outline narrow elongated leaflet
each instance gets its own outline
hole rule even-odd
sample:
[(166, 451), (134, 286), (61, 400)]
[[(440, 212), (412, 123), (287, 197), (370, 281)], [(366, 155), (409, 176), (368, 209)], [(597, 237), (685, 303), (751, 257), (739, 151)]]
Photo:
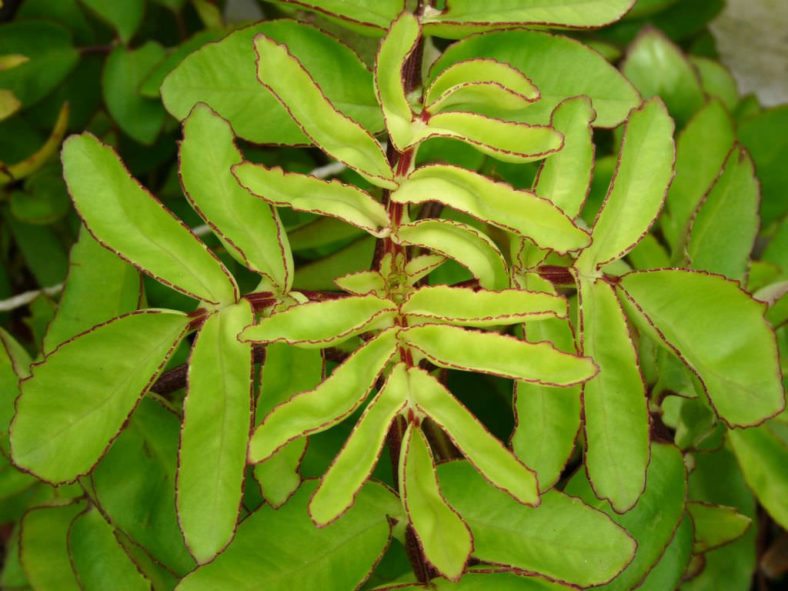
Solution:
[(505, 260), (493, 241), (483, 233), (468, 225), (444, 219), (426, 219), (398, 227), (392, 238), (397, 243), (424, 247), (455, 260), (468, 269), (478, 279), (481, 286), (488, 289), (503, 289), (508, 287), (509, 280)]
[(627, 511), (634, 505), (644, 488), (649, 457), (649, 419), (644, 381), (640, 373), (635, 347), (629, 333), (626, 319), (613, 289), (605, 282), (588, 280), (580, 277), (579, 287), (583, 354), (593, 359), (599, 367), (599, 373), (583, 385), (586, 447), (585, 463), (591, 483), (598, 497), (609, 500), (617, 512)]
[(399, 470), (400, 494), (408, 516), (427, 560), (442, 574), (451, 580), (458, 581), (473, 548), (473, 539), (467, 525), (453, 508), (447, 504), (440, 491), (434, 461), (426, 438), (419, 427), (410, 423), (403, 438), (403, 447), (400, 454)]
[(592, 586), (609, 580), (621, 571), (632, 558), (636, 544), (624, 530), (603, 513), (574, 498), (557, 491), (549, 491), (542, 496), (541, 504), (536, 508), (523, 505), (488, 483), (468, 462), (452, 461), (441, 464), (438, 468), (441, 488), (447, 500), (470, 526), (474, 542), (473, 556), (485, 562), (518, 568), (531, 573), (544, 575), (552, 579), (585, 587)]
[(276, 407), (253, 433), (249, 447), (249, 461), (255, 463), (266, 459), (286, 443), (301, 435), (307, 435), (325, 430), (342, 420), (361, 404), (373, 386), (376, 379), (396, 349), (396, 329), (390, 329), (364, 345), (334, 370), (332, 374), (313, 390), (296, 395), (291, 400)]
[(404, 10), (405, 4), (404, 0), (377, 0), (372, 3), (362, 0), (274, 0), (274, 3), (295, 5), (300, 8), (316, 12), (338, 22), (344, 26), (362, 31), (368, 34), (381, 34), (389, 28), (391, 22)]
[(355, 295), (362, 295), (373, 294), (381, 296), (385, 293), (385, 281), (382, 275), (377, 271), (358, 271), (335, 279), (334, 283), (342, 290)]
[(412, 285), (414, 284), (444, 263), (447, 259), (443, 255), (431, 254), (425, 254), (413, 257), (406, 263), (405, 272), (408, 277), (408, 282)]
[(405, 329), (402, 334), (407, 342), (439, 366), (476, 371), (509, 378), (553, 385), (570, 385), (585, 381), (597, 374), (597, 367), (590, 358), (578, 357), (561, 352), (549, 343), (528, 343), (494, 333), (473, 331), (454, 326), (430, 324)]
[(478, 327), (517, 323), (527, 318), (534, 318), (554, 316), (566, 316), (567, 311), (566, 300), (558, 296), (521, 290), (481, 291), (445, 286), (423, 287), (412, 293), (401, 307), (401, 312), (413, 319), (425, 319), (433, 321), (446, 321), (452, 324)]
[(183, 424), (181, 433), (176, 498), (179, 520), (187, 545), (199, 563), (207, 562), (216, 556), (232, 539), (240, 510), (252, 403), (252, 346), (237, 339), (239, 331), (253, 321), (254, 315), (250, 304), (244, 299), (238, 304), (220, 310), (205, 321), (194, 342), (189, 362)]
[(400, 363), (394, 367), (389, 377), (378, 394), (365, 410), (342, 449), (331, 464), (309, 504), (309, 512), (312, 519), (318, 526), (324, 526), (338, 517), (351, 507), (358, 492), (371, 473), (383, 447), (390, 424), (400, 410), (404, 409), (410, 393), (410, 387), (406, 365)]
[(243, 156), (234, 143), (233, 132), (229, 124), (204, 103), (198, 103), (183, 123), (183, 140), (179, 146), (180, 176), (186, 196), (195, 209), (218, 236), (229, 253), (244, 266), (268, 277), (275, 288), (286, 293), (292, 284), (293, 262), (287, 237), (274, 208), (241, 188), (231, 172), (231, 167), (242, 162)]
[(541, 246), (563, 252), (580, 249), (589, 244), (590, 239), (587, 233), (576, 227), (566, 215), (552, 203), (529, 192), (517, 190), (505, 183), (499, 183), (471, 171), (457, 167), (442, 165), (428, 165), (415, 170), (391, 195), (391, 199), (396, 202), (420, 203), (435, 200), (496, 226), (528, 237)]
[[(63, 344), (33, 369), (31, 377), (22, 382), (20, 396), (17, 401), (17, 412), (11, 427), (12, 456), (17, 465), (50, 482), (57, 483), (69, 481), (89, 471), (102, 455), (148, 387), (156, 377), (187, 328), (189, 319), (185, 314), (152, 310), (126, 315), (99, 326)], [(48, 425), (48, 436), (44, 439), (40, 435), (41, 424)], [(52, 391), (59, 391), (63, 395), (53, 400)]]
[(632, 311), (635, 319), (639, 318), (638, 311), (658, 331), (661, 338), (698, 376), (718, 416), (729, 426), (753, 426), (780, 412), (786, 404), (780, 378), (774, 334), (763, 317), (763, 306), (741, 290), (737, 283), (704, 273), (679, 270), (630, 273), (623, 277), (620, 284), (627, 296), (638, 308)]
[(687, 504), (687, 509), (692, 518), (695, 540), (693, 544), (693, 553), (701, 553), (722, 546), (740, 537), (752, 525), (752, 519), (738, 512), (735, 508), (694, 501)]
[(72, 136), (63, 143), (62, 159), (65, 179), (74, 204), (91, 233), (105, 246), (158, 280), (189, 296), (216, 304), (234, 302), (238, 296), (238, 289), (233, 278), (216, 256), (158, 201), (132, 177), (112, 148), (102, 143), (93, 135), (85, 133), (78, 136)]
[(463, 454), (491, 484), (506, 492), (513, 498), (522, 503), (534, 506), (539, 504), (539, 494), (535, 474), (524, 465), (497, 439), (489, 433), (473, 414), (460, 404), (448, 390), (433, 377), (419, 368), (413, 367), (408, 370), (408, 378), (413, 402), (444, 429)]
[(388, 230), (389, 220), (384, 207), (367, 193), (354, 186), (345, 184), (337, 180), (326, 181), (312, 176), (286, 172), (279, 168), (269, 168), (247, 162), (233, 166), (233, 173), (244, 188), (273, 205), (290, 207), (298, 211), (302, 211), (335, 217), (360, 228), (376, 236), (383, 236)]
[(390, 140), (400, 153), (414, 140), (412, 127), (413, 115), (407, 98), (403, 80), (403, 68), (408, 57), (415, 49), (420, 36), (419, 20), (410, 12), (403, 12), (391, 25), (379, 48), (375, 65), (374, 75), (377, 94), (383, 113)]
[(423, 26), (429, 34), (452, 38), (464, 37), (470, 33), (493, 29), (539, 25), (566, 28), (584, 28), (599, 27), (615, 22), (631, 8), (634, 0), (559, 0), (547, 3), (536, 0), (497, 0), (483, 4), (473, 0), (449, 0), (447, 8), (442, 12), (432, 10), (426, 13)]
[[(429, 75), (430, 81), (454, 63), (479, 58), (487, 58), (506, 63), (524, 73), (539, 88), (541, 96), (540, 100), (518, 114), (518, 120), (547, 124), (555, 107), (566, 98), (582, 95), (590, 97), (597, 115), (594, 124), (600, 127), (614, 127), (625, 120), (630, 110), (641, 102), (638, 92), (614, 66), (609, 63), (597, 52), (577, 41), (566, 37), (535, 31), (517, 30), (496, 32), (468, 37), (450, 46), (434, 64)], [(503, 116), (493, 108), (484, 111), (492, 116)]]
[(351, 167), (374, 184), (387, 188), (394, 188), (392, 170), (379, 143), (359, 125), (342, 114), (328, 101), (323, 92), (298, 59), (292, 56), (286, 47), (261, 34), (255, 37), (254, 46), (258, 56), (258, 78), (276, 97), (303, 131), (314, 143), (333, 157)]
[(589, 272), (608, 262), (625, 256), (644, 236), (659, 213), (665, 199), (666, 192), (673, 176), (673, 166), (675, 154), (673, 138), (673, 123), (660, 99), (653, 99), (646, 102), (631, 114), (625, 129), (616, 170), (603, 205), (595, 221), (591, 244), (577, 259), (577, 268)]
[(323, 347), (338, 343), (364, 331), (391, 323), (396, 309), (394, 303), (374, 295), (365, 295), (301, 304), (261, 319), (259, 323), (245, 329), (240, 335), (240, 339), (247, 342), (282, 342)]

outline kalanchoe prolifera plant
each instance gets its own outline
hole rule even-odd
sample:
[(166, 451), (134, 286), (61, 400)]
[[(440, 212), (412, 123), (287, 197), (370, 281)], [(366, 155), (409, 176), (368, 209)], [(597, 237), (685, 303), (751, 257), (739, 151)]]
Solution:
[[(44, 511), (57, 516), (72, 556), (64, 572), (85, 588), (272, 589), (355, 589), (375, 574), (382, 588), (501, 589), (676, 588), (692, 551), (697, 555), (741, 536), (750, 521), (729, 507), (688, 501), (685, 456), (668, 439), (659, 414), (657, 380), (680, 382), (735, 435), (780, 413), (785, 408), (775, 337), (758, 304), (726, 270), (684, 265), (710, 259), (714, 241), (705, 238), (717, 193), (685, 211), (677, 199), (660, 223), (676, 255), (674, 264), (631, 264), (624, 258), (638, 248), (640, 262), (656, 259), (640, 247), (663, 208), (674, 173), (674, 122), (660, 98), (646, 99), (601, 55), (568, 37), (522, 27), (598, 28), (628, 11), (632, 0), (550, 2), (452, 0), (442, 7), (420, 2), (410, 12), (401, 2), (295, 2), (381, 39), (371, 73), (349, 47), (312, 26), (289, 20), (263, 22), (196, 51), (169, 75), (162, 88), (163, 104), (184, 123), (178, 169), (185, 196), (230, 256), (256, 276), (257, 286), (244, 293), (221, 259), (131, 176), (112, 148), (90, 133), (68, 137), (61, 152), (67, 186), (87, 232), (76, 246), (86, 261), (104, 247), (159, 282), (198, 301), (191, 313), (140, 306), (134, 273), (118, 259), (106, 263), (109, 273), (127, 274), (102, 322), (88, 329), (60, 315), (49, 329), (44, 358), (23, 381), (9, 435), (15, 466), (51, 484), (78, 483), (86, 498), (28, 513), (22, 535), (44, 527)], [(516, 423), (510, 442), (501, 441), (452, 391), (452, 380), (472, 380), (477, 373), (494, 377), (512, 393)], [(250, 160), (236, 137), (253, 142), (313, 146), (357, 175), (340, 182)], [(305, 225), (289, 231), (280, 218), (292, 210), (308, 216), (315, 231), (358, 246), (352, 266), (332, 253), (326, 266), (296, 265), (291, 246)], [(594, 174), (594, 129), (622, 128), (610, 186), (591, 225), (581, 217)], [(173, 352), (192, 333), (182, 410), (150, 393)], [(345, 424), (320, 480), (301, 479), (299, 468), (310, 440)], [(747, 183), (746, 155), (735, 151), (721, 177)], [(462, 166), (450, 154), (462, 143), (494, 165)], [(532, 182), (502, 181), (498, 165), (537, 171)], [(561, 480), (576, 448), (585, 467)], [(335, 280), (335, 290), (311, 288), (320, 272)], [(390, 461), (389, 487), (369, 477)], [(79, 294), (80, 273), (75, 270), (63, 298)], [(154, 472), (126, 467), (152, 457), (158, 461)], [(392, 535), (412, 569), (399, 571)], [(431, 37), (461, 38), (441, 52)], [(101, 573), (89, 558), (99, 550), (107, 557)]]

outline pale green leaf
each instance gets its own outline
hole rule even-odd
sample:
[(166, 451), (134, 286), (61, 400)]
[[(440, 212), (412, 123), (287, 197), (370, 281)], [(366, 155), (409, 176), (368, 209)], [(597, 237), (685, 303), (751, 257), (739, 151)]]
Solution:
[[(41, 363), (33, 367), (32, 376), (22, 383), (21, 394), (17, 402), (17, 413), (11, 426), (11, 443), (14, 463), (45, 480), (55, 483), (70, 481), (89, 471), (104, 453), (144, 393), (160, 372), (170, 354), (182, 337), (189, 323), (188, 316), (176, 312), (148, 311), (126, 315), (99, 326), (60, 346)], [(41, 437), (41, 424), (48, 425), (48, 437)], [(53, 398), (51, 392), (61, 392), (60, 396)]]
[(703, 90), (710, 97), (720, 100), (730, 112), (734, 112), (739, 102), (739, 93), (736, 80), (728, 69), (718, 61), (705, 57), (694, 55), (689, 55), (688, 59), (699, 75)]
[(513, 567), (584, 587), (608, 581), (618, 574), (632, 558), (636, 545), (623, 529), (598, 510), (593, 509), (578, 500), (556, 491), (544, 493), (539, 507), (531, 507), (520, 504), (505, 493), (493, 487), (466, 462), (454, 461), (440, 465), (438, 469), (441, 486), (447, 500), (467, 522), (473, 535), (474, 545), (473, 556), (483, 561)]
[(244, 156), (234, 144), (233, 132), (229, 124), (203, 103), (198, 103), (183, 123), (183, 140), (180, 144), (180, 177), (187, 197), (194, 208), (218, 235), (228, 252), (248, 268), (264, 275), (282, 292), (287, 292), (292, 284), (293, 262), (287, 237), (274, 209), (239, 186), (231, 171), (231, 167), (242, 162)]
[(345, 275), (336, 279), (335, 284), (341, 289), (349, 293), (356, 295), (362, 295), (373, 294), (381, 296), (385, 293), (385, 280), (381, 274), (377, 271), (361, 271)]
[(585, 463), (591, 483), (597, 496), (609, 500), (616, 511), (623, 512), (632, 508), (646, 485), (646, 469), (649, 462), (649, 433), (650, 427), (645, 385), (639, 370), (637, 353), (629, 332), (626, 318), (613, 289), (603, 281), (594, 282), (580, 279), (579, 290), (583, 354), (593, 359), (599, 368), (599, 373), (583, 385), (583, 399), (586, 448)]
[(303, 131), (315, 144), (337, 160), (343, 162), (376, 185), (393, 188), (393, 174), (381, 146), (365, 129), (343, 114), (327, 99), (322, 89), (298, 59), (291, 54), (287, 47), (260, 33), (255, 37), (254, 46), (258, 56), (257, 71), (260, 82), (274, 94)]
[(427, 248), (439, 254), (453, 259), (465, 267), (478, 279), (481, 286), (488, 289), (499, 290), (508, 287), (509, 281), (505, 260), (493, 241), (483, 233), (470, 226), (455, 221), (440, 219), (426, 219), (398, 227), (392, 238), (397, 243)]
[(265, 460), (285, 444), (299, 436), (320, 432), (336, 424), (355, 410), (364, 400), (374, 385), (376, 379), (396, 350), (396, 331), (390, 329), (364, 345), (334, 370), (332, 374), (313, 390), (296, 395), (291, 400), (276, 407), (253, 432), (249, 447), (249, 460), (253, 463)]
[(661, 338), (699, 378), (718, 416), (730, 427), (756, 425), (784, 409), (785, 401), (780, 378), (774, 334), (763, 316), (763, 306), (741, 290), (738, 284), (718, 276), (681, 270), (661, 270), (659, 271), (630, 273), (621, 279), (620, 286), (637, 307), (637, 313), (630, 307), (636, 321), (641, 313), (658, 332)]
[(219, 41), (224, 35), (223, 30), (206, 29), (196, 33), (176, 46), (171, 48), (165, 58), (158, 62), (145, 78), (139, 88), (139, 93), (148, 98), (160, 99), (160, 88), (166, 76), (182, 62), (188, 56), (208, 43)]
[(603, 205), (595, 221), (592, 236), (592, 244), (582, 252), (577, 261), (577, 267), (588, 272), (593, 272), (602, 265), (623, 257), (642, 239), (661, 210), (667, 190), (673, 176), (673, 166), (675, 154), (673, 138), (673, 123), (663, 105), (657, 98), (647, 102), (632, 112), (626, 126), (616, 169)]
[(473, 540), (467, 525), (453, 508), (447, 504), (440, 490), (434, 463), (427, 439), (420, 428), (410, 423), (404, 436), (399, 465), (399, 480), (401, 488), (401, 498), (416, 535), (426, 558), (441, 574), (454, 581), (459, 580), (473, 547)]
[(199, 563), (207, 562), (216, 556), (232, 539), (239, 514), (245, 470), (252, 401), (252, 353), (250, 344), (237, 340), (238, 333), (253, 321), (254, 315), (250, 304), (243, 299), (239, 304), (222, 309), (208, 318), (201, 328), (193, 344), (190, 359), (180, 445), (176, 498), (179, 520), (187, 545)]
[(103, 144), (93, 135), (87, 133), (69, 138), (64, 143), (62, 155), (64, 174), (71, 196), (88, 229), (103, 245), (160, 281), (189, 296), (214, 303), (229, 303), (237, 300), (238, 292), (234, 279), (211, 251), (195, 237), (181, 221), (176, 218), (132, 177), (112, 148)]
[(524, 504), (539, 505), (539, 494), (535, 474), (524, 465), (469, 412), (443, 385), (423, 370), (414, 367), (409, 369), (408, 374), (412, 401), (432, 419), (441, 426), (462, 453), (493, 486), (508, 493), (511, 497)]
[(750, 518), (740, 513), (735, 508), (694, 501), (688, 503), (687, 508), (692, 518), (694, 533), (693, 553), (698, 554), (716, 548), (731, 542), (742, 536), (752, 523)]
[(390, 23), (404, 10), (405, 4), (404, 0), (376, 0), (372, 2), (365, 0), (272, 0), (276, 3), (294, 5), (298, 7), (318, 13), (336, 21), (346, 27), (371, 35), (381, 35), (390, 27)]
[(528, 343), (495, 333), (473, 331), (446, 325), (423, 325), (404, 329), (401, 335), (407, 343), (437, 365), (469, 371), (477, 371), (514, 379), (552, 385), (571, 385), (588, 380), (598, 372), (592, 360), (563, 353), (549, 343)]
[(589, 242), (588, 234), (574, 225), (566, 215), (549, 200), (538, 197), (531, 192), (517, 190), (507, 184), (496, 182), (472, 171), (445, 165), (428, 165), (415, 170), (390, 196), (394, 202), (419, 203), (435, 200), (500, 228), (529, 237), (539, 245), (562, 252), (584, 248)]
[(243, 187), (255, 195), (277, 206), (285, 206), (301, 211), (335, 217), (377, 236), (384, 236), (388, 231), (389, 219), (384, 207), (367, 193), (353, 185), (345, 184), (336, 179), (328, 181), (307, 175), (285, 171), (280, 168), (271, 168), (247, 162), (233, 166), (233, 173)]
[(441, 266), (446, 260), (445, 256), (437, 254), (423, 254), (410, 258), (405, 265), (405, 272), (408, 278), (408, 282), (412, 285), (414, 284), (434, 270)]
[(145, 10), (145, 0), (125, 0), (121, 2), (106, 2), (103, 0), (79, 0), (88, 7), (103, 20), (110, 24), (118, 33), (122, 41), (127, 44), (134, 35), (141, 24), (142, 24)]
[(398, 364), (394, 368), (378, 394), (368, 405), (341, 451), (335, 458), (322, 480), (309, 505), (309, 513), (314, 522), (320, 526), (330, 523), (352, 506), (359, 491), (371, 473), (383, 447), (391, 422), (404, 407), (408, 398), (410, 385), (407, 369), (404, 364)]
[(267, 317), (261, 318), (259, 322), (243, 331), (240, 335), (241, 339), (247, 342), (286, 342), (292, 344), (323, 347), (338, 343), (362, 332), (391, 325), (397, 309), (393, 302), (374, 295), (366, 295), (334, 299), (297, 305)]
[(539, 293), (520, 290), (505, 290), (496, 292), (484, 290), (476, 291), (469, 289), (445, 286), (423, 287), (412, 293), (401, 307), (401, 312), (412, 319), (420, 321), (445, 321), (455, 325), (474, 326), (478, 327), (517, 323), (527, 318), (557, 316), (561, 317), (567, 314), (566, 299), (546, 293)]

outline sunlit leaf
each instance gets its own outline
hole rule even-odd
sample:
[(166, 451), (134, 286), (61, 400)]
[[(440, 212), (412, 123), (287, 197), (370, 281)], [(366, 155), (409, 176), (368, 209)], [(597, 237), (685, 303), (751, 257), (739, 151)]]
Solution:
[(699, 502), (688, 502), (687, 509), (692, 518), (695, 540), (693, 544), (693, 552), (697, 554), (713, 549), (731, 542), (743, 535), (753, 522), (750, 518), (737, 512), (734, 508)]
[(356, 295), (365, 295), (370, 294), (381, 295), (385, 293), (385, 281), (382, 275), (377, 271), (358, 271), (360, 272), (350, 274), (340, 277), (335, 280), (335, 284), (341, 289), (349, 293)]

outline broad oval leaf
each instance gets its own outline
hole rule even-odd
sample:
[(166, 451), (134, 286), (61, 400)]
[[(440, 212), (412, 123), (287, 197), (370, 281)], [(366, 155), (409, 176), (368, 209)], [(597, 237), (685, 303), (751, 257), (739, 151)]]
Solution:
[(534, 506), (539, 504), (539, 493), (535, 474), (523, 464), (497, 439), (439, 382), (423, 370), (414, 367), (409, 369), (408, 377), (412, 401), (428, 416), (441, 426), (462, 453), (487, 480), (495, 487), (502, 490), (521, 503)]
[(473, 539), (467, 525), (454, 509), (448, 505), (440, 490), (434, 462), (427, 439), (419, 427), (411, 423), (405, 432), (399, 463), (399, 478), (402, 502), (426, 558), (438, 571), (452, 581), (459, 580), (473, 547)]
[(634, 506), (646, 485), (646, 471), (650, 455), (649, 433), (650, 425), (645, 384), (640, 372), (635, 346), (631, 338), (624, 313), (613, 289), (603, 281), (589, 281), (581, 278), (579, 285), (582, 353), (593, 359), (599, 367), (599, 373), (583, 385), (584, 428), (586, 445), (585, 463), (592, 486), (598, 497), (609, 500), (615, 511), (624, 512)]
[(566, 98), (582, 95), (589, 97), (597, 114), (595, 126), (607, 128), (616, 126), (625, 120), (630, 110), (640, 104), (640, 97), (632, 85), (609, 63), (601, 55), (577, 41), (543, 32), (518, 30), (497, 32), (469, 37), (450, 46), (436, 62), (430, 72), (430, 81), (456, 62), (477, 58), (487, 58), (506, 63), (524, 73), (540, 89), (541, 99), (523, 111), (521, 115), (524, 120), (534, 123), (548, 124), (555, 107)]
[(192, 346), (187, 377), (187, 393), (184, 402), (183, 425), (180, 438), (176, 498), (179, 520), (188, 547), (199, 563), (204, 563), (215, 557), (232, 539), (239, 515), (245, 471), (252, 401), (252, 352), (250, 344), (237, 340), (238, 333), (253, 321), (254, 315), (250, 304), (243, 299), (239, 304), (225, 308), (210, 316), (203, 324)]
[(249, 444), (249, 461), (255, 463), (265, 460), (285, 444), (299, 436), (320, 432), (336, 424), (355, 410), (364, 400), (374, 385), (376, 379), (396, 350), (396, 329), (389, 329), (364, 345), (334, 370), (332, 374), (313, 390), (301, 393), (275, 408), (255, 430)]
[(682, 270), (659, 270), (650, 272), (635, 272), (624, 276), (619, 284), (636, 308), (629, 307), (636, 321), (640, 315), (658, 331), (660, 337), (699, 378), (718, 416), (730, 427), (756, 425), (781, 411), (786, 404), (781, 382), (774, 334), (763, 316), (763, 306), (741, 290), (738, 284), (718, 276)]
[(491, 239), (471, 226), (450, 220), (438, 219), (426, 219), (398, 227), (392, 238), (397, 243), (424, 247), (442, 255), (453, 259), (468, 269), (484, 288), (495, 290), (505, 289), (510, 284), (505, 260), (495, 244)]
[(189, 231), (188, 227), (175, 217), (131, 176), (113, 149), (88, 133), (67, 138), (64, 143), (62, 157), (65, 179), (74, 204), (91, 233), (106, 247), (163, 283), (194, 298), (216, 304), (234, 302), (238, 296), (238, 289), (233, 278), (215, 255)]
[(336, 180), (326, 181), (312, 176), (284, 171), (280, 168), (268, 168), (264, 166), (246, 162), (232, 167), (233, 174), (241, 185), (255, 195), (277, 206), (285, 206), (301, 211), (334, 217), (360, 228), (376, 236), (383, 236), (389, 231), (389, 218), (383, 205), (359, 188)]
[(231, 171), (231, 167), (243, 161), (243, 155), (234, 143), (233, 132), (229, 124), (204, 103), (198, 103), (183, 123), (183, 139), (179, 150), (180, 176), (186, 196), (196, 211), (217, 234), (229, 253), (245, 266), (266, 276), (281, 292), (287, 292), (292, 284), (293, 262), (286, 234), (274, 209), (239, 186)]
[(238, 337), (247, 342), (283, 342), (324, 347), (341, 342), (359, 333), (386, 325), (392, 325), (393, 316), (397, 309), (393, 302), (374, 295), (365, 295), (301, 304), (263, 318), (256, 324), (247, 328)]
[(455, 325), (474, 326), (478, 327), (517, 323), (527, 318), (534, 318), (555, 316), (562, 317), (567, 315), (567, 304), (564, 298), (550, 294), (517, 290), (489, 291), (485, 290), (477, 291), (470, 289), (446, 286), (423, 287), (412, 293), (401, 307), (401, 312), (410, 318), (431, 321), (445, 321)]
[(304, 483), (291, 499), (278, 510), (265, 504), (241, 523), (233, 543), (214, 561), (197, 569), (184, 578), (178, 586), (179, 591), (214, 591), (231, 585), (239, 591), (290, 591), (294, 589), (323, 589), (327, 591), (344, 591), (357, 588), (369, 575), (383, 554), (390, 540), (390, 526), (386, 515), (390, 507), (395, 515), (397, 502), (391, 491), (377, 483), (369, 483), (360, 492), (353, 507), (339, 520), (325, 528), (316, 528), (307, 515), (307, 503), (317, 484), (315, 480)]
[(735, 508), (695, 501), (691, 501), (687, 505), (688, 512), (692, 519), (695, 540), (693, 544), (693, 552), (697, 554), (716, 548), (731, 542), (742, 536), (752, 523), (752, 519), (740, 513)]
[(268, 88), (287, 110), (289, 114), (303, 131), (315, 144), (337, 160), (344, 163), (378, 186), (394, 188), (393, 173), (380, 144), (361, 126), (338, 111), (299, 60), (291, 54), (287, 47), (262, 34), (255, 36), (254, 45), (258, 57), (257, 66), (258, 78), (263, 85)]
[(496, 182), (472, 171), (457, 167), (442, 165), (428, 165), (415, 170), (391, 195), (391, 199), (396, 202), (421, 203), (432, 200), (437, 200), (457, 210), (462, 211), (500, 228), (531, 238), (540, 246), (562, 252), (580, 249), (589, 244), (589, 235), (574, 225), (572, 221), (553, 203), (530, 192), (517, 190), (507, 184)]
[(657, 216), (665, 200), (666, 193), (672, 178), (675, 153), (673, 138), (674, 125), (663, 105), (657, 98), (647, 102), (632, 112), (626, 126), (616, 169), (603, 205), (594, 223), (591, 246), (584, 250), (577, 260), (577, 268), (591, 273), (602, 265), (625, 256), (642, 239)]
[(584, 586), (591, 586), (610, 580), (632, 560), (636, 545), (627, 533), (600, 511), (593, 509), (582, 502), (557, 491), (550, 491), (542, 495), (542, 503), (537, 507), (525, 506), (493, 487), (466, 462), (454, 461), (441, 464), (438, 468), (441, 486), (447, 500), (467, 522), (471, 529), (474, 541), (473, 556), (483, 561), (510, 566), (532, 573), (542, 574), (555, 580)]
[[(125, 315), (99, 326), (61, 345), (33, 369), (31, 377), (22, 382), (20, 396), (17, 402), (17, 413), (11, 426), (11, 443), (13, 459), (17, 465), (47, 481), (55, 483), (71, 481), (88, 472), (105, 452), (144, 393), (156, 377), (186, 330), (190, 320), (185, 314), (152, 310)], [(48, 425), (48, 437), (41, 437), (41, 425)], [(53, 401), (52, 392), (62, 392), (61, 396)]]
[(346, 27), (371, 35), (381, 35), (389, 28), (390, 24), (405, 8), (405, 0), (377, 0), (373, 3), (366, 0), (273, 0), (275, 4), (289, 4), (324, 15), (328, 18), (336, 21)]
[(486, 373), (508, 378), (551, 385), (571, 385), (585, 381), (597, 374), (597, 368), (591, 359), (571, 355), (561, 352), (549, 343), (528, 343), (495, 333), (474, 331), (452, 326), (429, 324), (404, 329), (401, 334), (407, 344), (416, 349), (431, 361), (439, 366)]

